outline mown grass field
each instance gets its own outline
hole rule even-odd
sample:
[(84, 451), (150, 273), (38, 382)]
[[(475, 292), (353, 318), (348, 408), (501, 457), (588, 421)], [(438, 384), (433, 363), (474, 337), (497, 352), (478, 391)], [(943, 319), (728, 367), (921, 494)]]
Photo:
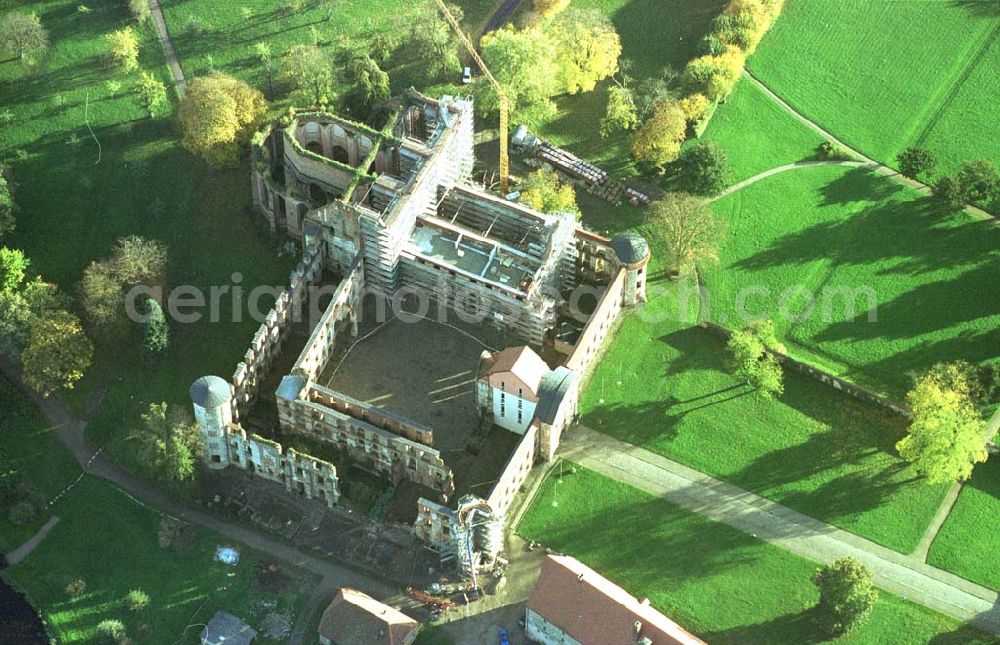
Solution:
[[(19, 471), (27, 475), (33, 488), (43, 495), (46, 500), (51, 500), (77, 477), (80, 470), (72, 455), (62, 447), (54, 433), (34, 407), (16, 388), (0, 375), (0, 405), (4, 419), (0, 425), (0, 459), (4, 464), (16, 466)], [(49, 518), (43, 514), (26, 524), (12, 524), (3, 512), (0, 516), (0, 553), (8, 552), (32, 536)]]
[(947, 487), (929, 485), (895, 455), (894, 445), (905, 429), (900, 420), (881, 410), (842, 395), (803, 374), (785, 372), (786, 392), (777, 400), (765, 401), (730, 376), (724, 343), (709, 332), (688, 323), (688, 314), (678, 315), (677, 295), (670, 291), (653, 296), (643, 310), (626, 318), (581, 397), (581, 423), (624, 441), (635, 444), (904, 553), (915, 547), (938, 507)]
[[(1000, 302), (985, 296), (1000, 277), (1000, 231), (990, 223), (962, 214), (944, 215), (929, 198), (861, 169), (820, 167), (794, 170), (765, 179), (712, 204), (714, 210), (729, 226), (718, 264), (705, 267), (703, 277), (712, 302), (711, 319), (729, 327), (739, 327), (755, 317), (772, 317), (792, 354), (899, 400), (912, 384), (911, 373), (923, 371), (937, 362), (961, 359), (976, 363), (995, 359), (1000, 340)], [(869, 323), (869, 309), (874, 303), (876, 319)]]
[(928, 563), (945, 569), (996, 590), (1000, 590), (1000, 572), (995, 565), (996, 554), (1000, 552), (1000, 535), (997, 531), (997, 519), (1000, 515), (1000, 463), (995, 456), (984, 464), (977, 465), (971, 480), (965, 484), (957, 502), (931, 547), (928, 557)]
[[(808, 577), (817, 565), (724, 525), (707, 520), (662, 500), (583, 468), (566, 463), (547, 479), (518, 529), (519, 533), (552, 549), (576, 557), (638, 597), (648, 597), (654, 607), (711, 643), (804, 643), (820, 641), (811, 620), (810, 609), (819, 598)], [(836, 642), (841, 643), (988, 643), (990, 638), (951, 619), (883, 591), (867, 623)]]
[(874, 3), (863, 0), (788, 0), (781, 16), (748, 63), (749, 69), (789, 104), (852, 146), (893, 167), (897, 152), (910, 145), (927, 145), (940, 157), (942, 170), (952, 171), (961, 159), (977, 158), (1000, 159), (1000, 139), (981, 135), (992, 130), (1000, 117), (1000, 106), (995, 99), (1000, 89), (1000, 78), (995, 72), (1000, 64), (1000, 30), (995, 2), (912, 2), (901, 0)]
[(688, 140), (688, 147), (699, 141), (715, 142), (725, 150), (731, 166), (728, 184), (732, 185), (775, 167), (795, 162), (815, 159), (818, 146), (824, 141), (822, 137), (787, 113), (770, 99), (755, 84), (742, 79), (726, 103), (719, 106), (700, 140)]

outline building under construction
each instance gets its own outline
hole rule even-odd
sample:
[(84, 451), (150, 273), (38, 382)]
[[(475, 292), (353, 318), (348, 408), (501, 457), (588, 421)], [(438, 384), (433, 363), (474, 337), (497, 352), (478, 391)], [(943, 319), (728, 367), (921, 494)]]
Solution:
[[(543, 214), (498, 196), (473, 183), (473, 112), (471, 99), (449, 97), (433, 100), (412, 91), (389, 105), (389, 121), (380, 130), (324, 112), (295, 112), (261, 132), (252, 142), (253, 203), (272, 228), (300, 242), (303, 257), (230, 380), (203, 376), (190, 390), (205, 445), (205, 461), (211, 468), (237, 467), (284, 485), (290, 492), (323, 500), (332, 508), (341, 503), (344, 467), (307, 451), (287, 448), (281, 437), (301, 436), (330, 448), (346, 460), (391, 482), (397, 496), (412, 495), (412, 530), (470, 577), (498, 561), (506, 512), (535, 461), (552, 459), (563, 430), (574, 420), (579, 386), (621, 310), (644, 301), (649, 247), (639, 235), (624, 234), (611, 241), (580, 228), (570, 213)], [(301, 349), (287, 345), (296, 307), (324, 274), (338, 274), (339, 282)], [(246, 423), (248, 412), (260, 397), (272, 397), (277, 409), (278, 437), (264, 438)], [(405, 298), (418, 302), (407, 327), (378, 305)], [(292, 350), (296, 358), (273, 391), (261, 391), (279, 356)], [(489, 344), (488, 330), (500, 331), (489, 338), (510, 339), (509, 347)], [(428, 314), (427, 303), (452, 317), (445, 321)]]

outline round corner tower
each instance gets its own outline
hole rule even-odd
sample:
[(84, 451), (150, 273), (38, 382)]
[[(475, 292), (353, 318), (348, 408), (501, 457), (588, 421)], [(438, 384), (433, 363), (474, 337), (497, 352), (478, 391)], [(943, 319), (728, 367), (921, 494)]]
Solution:
[(620, 264), (626, 269), (623, 302), (626, 306), (634, 306), (641, 302), (646, 302), (646, 268), (651, 255), (649, 244), (642, 236), (633, 231), (627, 231), (618, 235), (612, 239), (611, 246)]
[(199, 428), (200, 436), (204, 449), (203, 459), (208, 467), (215, 469), (225, 468), (230, 462), (226, 436), (228, 425), (232, 423), (232, 389), (228, 382), (217, 376), (203, 376), (192, 384), (189, 391), (193, 404), (195, 418)]

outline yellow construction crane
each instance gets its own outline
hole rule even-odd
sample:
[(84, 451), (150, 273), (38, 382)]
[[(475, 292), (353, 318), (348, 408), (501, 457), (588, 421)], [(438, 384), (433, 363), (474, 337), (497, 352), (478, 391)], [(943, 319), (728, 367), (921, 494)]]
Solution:
[(498, 97), (499, 109), (499, 135), (500, 151), (499, 164), (501, 193), (507, 195), (509, 188), (508, 126), (510, 103), (500, 84), (489, 70), (479, 55), (474, 44), (467, 34), (462, 30), (459, 24), (446, 6), (443, 0), (435, 0), (438, 8), (462, 42), (476, 64), (492, 85)]

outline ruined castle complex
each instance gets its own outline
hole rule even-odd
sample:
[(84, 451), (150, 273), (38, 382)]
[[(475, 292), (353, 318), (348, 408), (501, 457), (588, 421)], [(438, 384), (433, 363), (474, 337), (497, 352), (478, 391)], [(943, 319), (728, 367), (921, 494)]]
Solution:
[[(346, 464), (380, 476), (398, 495), (409, 494), (413, 532), (469, 576), (497, 559), (501, 548), (504, 515), (535, 461), (552, 459), (564, 430), (576, 416), (579, 386), (621, 310), (644, 301), (649, 247), (638, 234), (622, 234), (611, 241), (580, 228), (572, 214), (544, 214), (490, 193), (473, 182), (473, 112), (471, 100), (449, 97), (433, 100), (411, 91), (390, 104), (388, 124), (380, 131), (325, 112), (292, 113), (255, 136), (252, 152), (253, 203), (272, 228), (301, 243), (302, 258), (230, 380), (206, 375), (192, 384), (191, 395), (204, 446), (204, 459), (210, 468), (238, 467), (333, 507), (344, 502)], [(301, 347), (292, 345), (295, 306), (329, 275), (337, 275), (335, 287)], [(250, 411), (261, 399), (272, 397), (277, 410), (275, 434), (267, 438), (248, 425)], [(500, 330), (512, 345), (495, 348), (480, 340), (477, 330)], [(291, 438), (303, 438), (337, 460), (291, 447)], [(277, 362), (283, 365), (276, 389), (261, 390)], [(392, 301), (418, 304), (404, 314), (381, 305)], [(298, 354), (289, 371), (279, 355)], [(367, 320), (371, 308), (382, 311), (377, 320)]]

